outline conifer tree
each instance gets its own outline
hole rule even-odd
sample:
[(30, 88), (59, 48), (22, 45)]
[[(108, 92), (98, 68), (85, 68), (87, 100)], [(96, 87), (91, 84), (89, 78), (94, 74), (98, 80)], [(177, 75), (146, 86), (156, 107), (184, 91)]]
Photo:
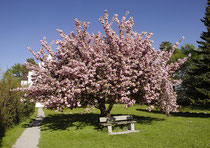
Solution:
[(207, 6), (206, 8), (205, 17), (201, 20), (204, 24), (206, 27), (206, 33), (205, 31), (202, 33), (200, 39), (201, 37), (202, 41), (197, 41), (199, 44), (199, 50), (195, 51), (198, 54), (199, 58), (197, 58), (193, 59), (193, 65), (189, 73), (189, 80), (187, 84), (187, 93), (188, 97), (192, 100), (194, 104), (201, 105), (210, 105), (210, 0), (208, 0)]

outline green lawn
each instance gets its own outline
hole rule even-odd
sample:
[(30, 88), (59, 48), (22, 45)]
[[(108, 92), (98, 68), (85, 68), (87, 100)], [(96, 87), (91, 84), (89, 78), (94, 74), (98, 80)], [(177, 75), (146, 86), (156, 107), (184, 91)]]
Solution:
[[(99, 111), (96, 109), (89, 113), (84, 113), (84, 109), (67, 110), (63, 113), (55, 113), (54, 111), (46, 110), (45, 111), (46, 118), (44, 119), (43, 124), (41, 128), (41, 137), (39, 147), (42, 148), (78, 148), (76, 147), (85, 148), (148, 148), (152, 147), (159, 148), (167, 148), (171, 147), (190, 148), (188, 147), (203, 148), (210, 147), (210, 110), (200, 109), (182, 108), (179, 113), (174, 113), (169, 117), (155, 110), (151, 112), (147, 112), (144, 106), (136, 105), (126, 110), (122, 105), (115, 105), (112, 111), (112, 115), (117, 114), (132, 114), (137, 122), (134, 127), (141, 132), (137, 133), (134, 133), (122, 135), (107, 135), (107, 128), (102, 128), (98, 125)], [(114, 130), (121, 130), (121, 127), (115, 127)]]
[(27, 127), (28, 127), (29, 123), (33, 121), (34, 120), (35, 120), (37, 112), (37, 108), (36, 108), (34, 113), (28, 118), (23, 121), (14, 127), (10, 129), (9, 129), (6, 131), (4, 136), (1, 141), (0, 146), (2, 148), (11, 148), (15, 143), (18, 138)]

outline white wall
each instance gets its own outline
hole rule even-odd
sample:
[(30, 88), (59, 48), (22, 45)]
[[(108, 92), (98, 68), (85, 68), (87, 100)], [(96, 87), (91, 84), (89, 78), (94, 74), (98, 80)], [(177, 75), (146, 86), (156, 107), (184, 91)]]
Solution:
[(28, 81), (25, 80), (21, 80), (21, 86), (25, 86), (28, 85)]
[(27, 80), (21, 80), (21, 86), (28, 86), (26, 85), (31, 86), (33, 84), (32, 79), (32, 77), (31, 76), (35, 73), (33, 71), (29, 71), (28, 74), (27, 78), (29, 79)]
[(32, 84), (33, 84), (31, 76), (35, 73), (33, 71), (29, 71), (28, 74), (28, 83), (30, 87)]

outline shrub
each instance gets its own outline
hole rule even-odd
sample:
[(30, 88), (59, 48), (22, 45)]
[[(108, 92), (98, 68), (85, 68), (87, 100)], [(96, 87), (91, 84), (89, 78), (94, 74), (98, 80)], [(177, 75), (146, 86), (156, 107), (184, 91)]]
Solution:
[(1, 131), (0, 136), (3, 136), (4, 131), (10, 127), (12, 127), (17, 124), (22, 120), (26, 118), (31, 115), (34, 111), (35, 106), (33, 105), (35, 104), (30, 102), (26, 99), (24, 103), (20, 102), (20, 99), (22, 95), (22, 92), (18, 92), (10, 91), (12, 89), (16, 89), (14, 88), (20, 87), (20, 79), (17, 78), (13, 76), (9, 73), (5, 73), (3, 76), (3, 77), (0, 82), (0, 127)]

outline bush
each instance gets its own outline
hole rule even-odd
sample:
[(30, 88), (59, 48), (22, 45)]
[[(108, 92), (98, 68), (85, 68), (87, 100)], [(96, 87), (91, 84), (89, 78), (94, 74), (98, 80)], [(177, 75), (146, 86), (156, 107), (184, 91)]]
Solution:
[(20, 79), (13, 76), (9, 73), (5, 73), (3, 76), (3, 77), (0, 82), (0, 132), (0, 136), (3, 136), (5, 130), (17, 124), (22, 120), (26, 118), (31, 115), (34, 111), (35, 107), (34, 103), (32, 103), (27, 100), (24, 103), (20, 102), (21, 97), (22, 93), (21, 92), (17, 92), (11, 91), (10, 90), (15, 88), (20, 87)]

